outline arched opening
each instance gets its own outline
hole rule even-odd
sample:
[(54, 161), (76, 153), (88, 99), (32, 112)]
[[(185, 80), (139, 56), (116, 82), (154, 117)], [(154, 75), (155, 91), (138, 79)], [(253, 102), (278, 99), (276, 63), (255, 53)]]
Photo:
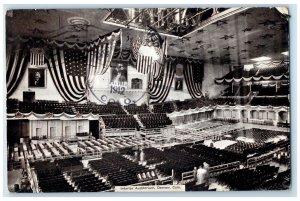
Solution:
[(258, 119), (259, 118), (259, 114), (258, 111), (254, 110), (253, 109), (250, 113), (251, 115), (251, 119)]
[(247, 110), (241, 110), (240, 115), (241, 113), (241, 118), (243, 119), (247, 119), (248, 117), (248, 115)]
[(280, 111), (278, 114), (278, 122), (287, 123), (288, 123), (288, 113), (285, 111)]

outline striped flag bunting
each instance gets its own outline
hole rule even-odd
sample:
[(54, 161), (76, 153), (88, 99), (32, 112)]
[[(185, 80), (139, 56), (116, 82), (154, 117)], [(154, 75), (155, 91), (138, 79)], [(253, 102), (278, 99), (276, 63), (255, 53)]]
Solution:
[(171, 86), (172, 85), (175, 73), (175, 70), (173, 62), (171, 60), (166, 62), (165, 63), (165, 64), (163, 68), (162, 68), (164, 71), (158, 79), (152, 78), (150, 76), (149, 84), (149, 88), (150, 102), (153, 103), (159, 103), (165, 101), (169, 93)]
[(199, 98), (203, 96), (202, 91), (202, 80), (197, 80), (197, 82), (196, 83), (194, 79), (195, 77), (193, 73), (196, 71), (192, 69), (197, 68), (204, 68), (202, 67), (204, 66), (199, 63), (188, 63), (188, 61), (184, 69), (184, 77), (186, 82), (187, 88), (192, 98)]
[(6, 61), (6, 79), (7, 93), (7, 97), (10, 97), (16, 89), (17, 88), (25, 73), (26, 68), (29, 62), (29, 56), (26, 51), (25, 48), (21, 47), (21, 45), (17, 45), (19, 46), (15, 46), (11, 47), (11, 48), (7, 54)]

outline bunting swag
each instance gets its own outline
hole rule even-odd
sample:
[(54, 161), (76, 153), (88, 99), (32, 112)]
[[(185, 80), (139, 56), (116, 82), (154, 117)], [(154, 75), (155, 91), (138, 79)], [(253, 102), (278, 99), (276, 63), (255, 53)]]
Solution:
[(124, 60), (129, 61), (129, 65), (130, 64), (134, 66), (137, 66), (137, 71), (143, 73), (143, 72), (150, 73), (151, 73), (151, 77), (152, 76), (156, 79), (158, 79), (160, 76), (163, 70), (162, 65), (161, 65), (157, 62), (152, 63), (151, 67), (147, 68), (144, 68), (141, 62), (138, 66), (137, 64), (138, 62), (133, 53), (132, 50), (124, 50), (120, 51), (119, 49), (115, 49), (113, 57), (113, 59)]
[(87, 68), (86, 70), (87, 58), (84, 51), (78, 50), (74, 50), (70, 49), (64, 50), (59, 48), (55, 48), (50, 54), (47, 63), (52, 79), (61, 96), (67, 101), (71, 101), (78, 102), (82, 101), (86, 96), (86, 76)]
[(155, 78), (151, 76), (150, 75), (149, 86), (150, 102), (153, 103), (159, 103), (165, 101), (169, 93), (173, 80), (175, 73), (175, 69), (172, 61), (170, 60), (165, 62), (164, 71), (159, 78)]
[(118, 48), (119, 49), (115, 48), (114, 55), (113, 54), (113, 59), (125, 61), (129, 61), (129, 64), (133, 66), (136, 66), (136, 63), (137, 61), (134, 56), (131, 49), (125, 49), (125, 50), (123, 49), (122, 51)]
[[(197, 82), (197, 83), (194, 81), (193, 68), (202, 67), (204, 66), (195, 66), (198, 63), (190, 63), (188, 61), (184, 69), (184, 76), (188, 90), (191, 96), (191, 97), (196, 99), (202, 97), (202, 90), (201, 92), (202, 84), (202, 79), (201, 82)], [(194, 65), (195, 67), (193, 67)]]
[(280, 80), (285, 80), (289, 78), (289, 76), (284, 74), (277, 76), (272, 75), (270, 76), (257, 76), (245, 77), (237, 78), (227, 79), (223, 78), (219, 79), (215, 79), (216, 83), (220, 84), (223, 83), (227, 83), (238, 82), (236, 83), (243, 82), (257, 81), (261, 81)]
[(109, 35), (100, 37), (95, 41), (83, 46), (81, 46), (65, 43), (60, 44), (56, 42), (51, 43), (49, 46), (49, 57), (47, 63), (53, 81), (61, 96), (67, 101), (79, 102), (88, 97), (87, 91), (88, 93), (87, 87), (93, 88), (94, 79), (96, 74), (104, 74), (109, 67), (114, 54), (116, 43), (122, 32), (119, 29), (117, 32), (113, 32)]
[(12, 47), (11, 51), (7, 54), (6, 63), (6, 77), (7, 93), (7, 97), (8, 97), (13, 94), (22, 79), (22, 78), (25, 73), (26, 67), (29, 61), (29, 56), (26, 51), (25, 48), (21, 48), (19, 44), (17, 47)]
[[(106, 72), (110, 65), (112, 58), (113, 58), (116, 45), (118, 39), (122, 37), (122, 31), (121, 29), (117, 30), (119, 31), (113, 32), (109, 35), (101, 37), (100, 37), (95, 41), (89, 44), (87, 48), (88, 59), (87, 66), (87, 72), (90, 74), (95, 74), (91, 72), (95, 72), (98, 74), (102, 75)], [(91, 79), (89, 83), (88, 83), (91, 88), (92, 86), (93, 79)], [(120, 44), (120, 48), (122, 48), (122, 44)]]

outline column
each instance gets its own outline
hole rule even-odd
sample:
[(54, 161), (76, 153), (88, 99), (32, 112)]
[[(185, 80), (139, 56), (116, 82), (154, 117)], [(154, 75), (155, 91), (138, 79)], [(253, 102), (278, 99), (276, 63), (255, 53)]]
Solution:
[(277, 126), (279, 118), (279, 112), (278, 111), (274, 111), (275, 113), (274, 127), (275, 126)]

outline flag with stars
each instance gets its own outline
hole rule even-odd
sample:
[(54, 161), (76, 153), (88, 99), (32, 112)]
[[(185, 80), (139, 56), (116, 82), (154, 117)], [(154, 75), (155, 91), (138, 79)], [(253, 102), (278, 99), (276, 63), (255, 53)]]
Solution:
[(84, 51), (85, 50), (80, 50), (74, 49), (76, 50), (70, 49), (69, 49), (65, 51), (64, 56), (65, 62), (66, 72), (68, 76), (74, 76), (85, 77), (86, 75), (87, 60), (87, 56)]
[(56, 87), (61, 95), (65, 100), (70, 101), (78, 102), (84, 100), (86, 97), (86, 88), (87, 66), (87, 53), (83, 50), (72, 48), (67, 49), (55, 48), (51, 53), (48, 63), (50, 73)]

